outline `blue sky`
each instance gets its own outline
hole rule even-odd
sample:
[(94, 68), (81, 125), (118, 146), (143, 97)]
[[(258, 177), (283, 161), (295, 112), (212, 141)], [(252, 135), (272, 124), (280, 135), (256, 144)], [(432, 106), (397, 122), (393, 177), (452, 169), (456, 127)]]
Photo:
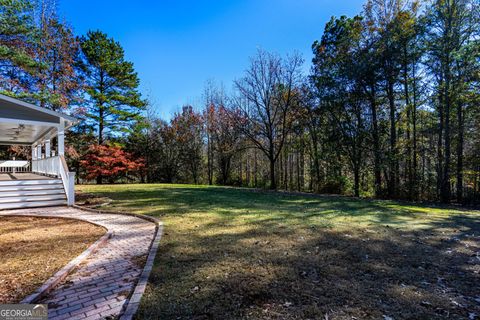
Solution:
[(160, 116), (167, 119), (184, 104), (199, 104), (206, 80), (213, 79), (224, 84), (227, 90), (231, 88), (233, 79), (241, 77), (249, 62), (249, 58), (260, 48), (282, 54), (296, 51), (301, 53), (306, 61), (304, 68), (307, 72), (311, 59), (311, 45), (315, 39), (320, 39), (324, 25), (332, 15), (355, 15), (361, 11), (364, 0), (252, 0), (234, 1), (192, 0), (186, 1), (164, 0), (155, 1), (99, 0), (63, 0), (59, 6), (60, 12), (79, 35), (98, 28), (121, 43), (125, 50), (126, 58), (133, 62), (141, 80), (141, 92), (153, 101)]

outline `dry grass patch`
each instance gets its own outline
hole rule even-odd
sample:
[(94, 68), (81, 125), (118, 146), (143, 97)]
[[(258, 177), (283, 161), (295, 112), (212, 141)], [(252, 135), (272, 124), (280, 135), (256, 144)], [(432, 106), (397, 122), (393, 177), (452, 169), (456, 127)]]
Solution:
[(85, 250), (105, 233), (104, 228), (85, 222), (69, 219), (21, 217), (7, 217), (0, 217), (0, 304), (18, 302), (38, 288), (56, 272)]

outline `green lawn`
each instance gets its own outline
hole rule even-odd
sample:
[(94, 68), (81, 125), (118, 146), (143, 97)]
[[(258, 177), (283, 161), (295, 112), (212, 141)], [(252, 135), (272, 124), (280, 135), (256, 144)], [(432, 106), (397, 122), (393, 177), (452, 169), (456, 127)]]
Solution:
[(77, 187), (81, 193), (80, 202), (89, 197), (105, 197), (89, 203), (111, 201), (101, 209), (134, 212), (159, 217), (165, 224), (164, 234), (147, 291), (138, 314), (138, 319), (341, 319), (364, 318), (381, 319), (385, 316), (396, 319), (467, 318), (480, 314), (480, 216), (479, 212), (421, 206), (387, 201), (375, 201), (338, 197), (295, 196), (241, 189), (203, 186), (158, 184), (154, 185), (90, 185)]

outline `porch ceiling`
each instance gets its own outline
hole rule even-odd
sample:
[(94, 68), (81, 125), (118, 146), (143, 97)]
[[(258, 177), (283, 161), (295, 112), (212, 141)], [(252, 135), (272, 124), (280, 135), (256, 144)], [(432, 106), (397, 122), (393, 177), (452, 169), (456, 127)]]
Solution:
[(37, 141), (49, 133), (52, 133), (57, 130), (51, 126), (47, 125), (37, 125), (19, 124), (7, 122), (0, 122), (0, 144), (7, 145), (13, 145), (17, 144), (20, 145), (24, 144), (26, 145), (30, 145)]
[(48, 135), (52, 135), (58, 131), (65, 129), (75, 124), (77, 120), (71, 116), (43, 108), (34, 105), (23, 101), (0, 94), (0, 144), (7, 145), (21, 144), (30, 145), (42, 139)]

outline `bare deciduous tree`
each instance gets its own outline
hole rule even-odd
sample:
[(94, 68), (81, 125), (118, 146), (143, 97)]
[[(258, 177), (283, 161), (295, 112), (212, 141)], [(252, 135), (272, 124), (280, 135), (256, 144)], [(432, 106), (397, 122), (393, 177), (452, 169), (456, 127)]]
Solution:
[(260, 50), (251, 60), (249, 67), (246, 71), (244, 77), (236, 81), (235, 85), (238, 91), (238, 96), (235, 101), (234, 106), (240, 110), (244, 120), (243, 131), (254, 145), (264, 153), (269, 160), (270, 168), (270, 188), (276, 190), (275, 164), (282, 150), (287, 136), (291, 129), (291, 125), (294, 118), (294, 112), (295, 100), (298, 96), (297, 86), (300, 80), (300, 70), (303, 60), (299, 55), (295, 54), (284, 59), (274, 54)]

